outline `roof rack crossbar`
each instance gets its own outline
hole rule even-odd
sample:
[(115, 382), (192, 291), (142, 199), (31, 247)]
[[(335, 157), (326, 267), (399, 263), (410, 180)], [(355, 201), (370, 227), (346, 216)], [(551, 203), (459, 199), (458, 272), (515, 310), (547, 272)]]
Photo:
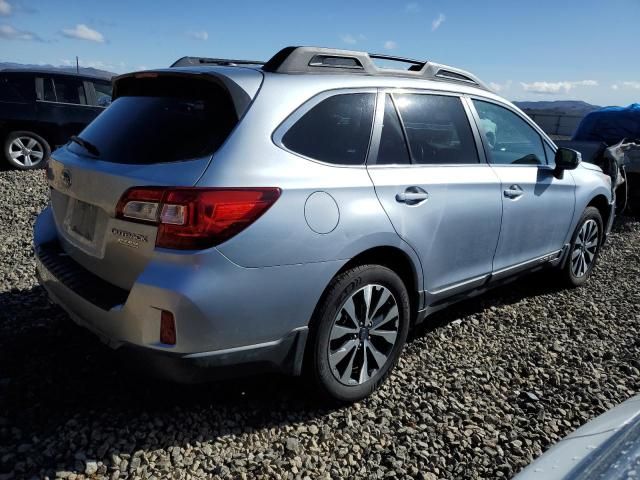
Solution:
[[(263, 65), (262, 69), (269, 72), (294, 74), (309, 73), (346, 73), (370, 75), (390, 75), (450, 82), (457, 82), (475, 86), (486, 90), (490, 90), (484, 83), (471, 73), (457, 68), (426, 61), (373, 53), (347, 50), (300, 46), (290, 46), (282, 49)], [(392, 61), (411, 65), (408, 69), (390, 69), (377, 67), (372, 59)]]
[(393, 56), (384, 54), (372, 53), (368, 53), (369, 57), (373, 59), (377, 59), (397, 62), (410, 64), (415, 65), (424, 65), (427, 61), (412, 59), (403, 57)]
[(208, 57), (192, 57), (186, 56), (179, 59), (172, 64), (170, 68), (186, 66), (209, 65), (232, 66), (245, 65), (264, 65), (265, 61), (258, 61), (238, 59), (206, 58)]

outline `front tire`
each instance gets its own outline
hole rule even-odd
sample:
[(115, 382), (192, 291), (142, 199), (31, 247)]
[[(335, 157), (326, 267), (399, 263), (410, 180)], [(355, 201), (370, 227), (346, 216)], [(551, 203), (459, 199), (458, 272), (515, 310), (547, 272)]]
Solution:
[(600, 213), (596, 207), (587, 207), (583, 213), (572, 237), (568, 256), (563, 269), (563, 274), (565, 282), (571, 287), (577, 287), (583, 285), (587, 281), (591, 274), (599, 256), (604, 231), (602, 218)]
[(27, 131), (16, 131), (10, 133), (5, 140), (4, 149), (4, 155), (8, 164), (14, 168), (22, 170), (30, 170), (44, 167), (51, 153), (50, 147), (44, 139), (35, 133)]
[(389, 268), (377, 265), (364, 265), (350, 269), (334, 278), (321, 302), (312, 323), (308, 368), (308, 372), (316, 388), (323, 397), (338, 402), (355, 402), (368, 396), (382, 384), (396, 364), (406, 341), (410, 319), (410, 306), (408, 292), (401, 278)]

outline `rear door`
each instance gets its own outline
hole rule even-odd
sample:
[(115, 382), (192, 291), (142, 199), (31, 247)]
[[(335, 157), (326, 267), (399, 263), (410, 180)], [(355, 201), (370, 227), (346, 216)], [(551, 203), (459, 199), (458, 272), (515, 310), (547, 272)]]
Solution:
[(550, 256), (557, 256), (562, 248), (572, 220), (575, 201), (575, 183), (570, 172), (566, 172), (561, 180), (554, 175), (553, 151), (532, 125), (513, 110), (492, 101), (476, 98), (471, 101), (481, 131), (488, 160), (500, 179), (503, 208), (503, 218), (500, 238), (494, 262), (495, 275), (499, 276), (514, 273), (521, 269), (525, 269), (536, 263), (548, 260)]
[(376, 128), (368, 168), (378, 196), (398, 234), (418, 253), (422, 263), (429, 303), (482, 283), (489, 277), (499, 235), (501, 216), (500, 184), (495, 173), (484, 160), (484, 154), (476, 148), (479, 140), (471, 127), (465, 106), (459, 96), (452, 94), (422, 92), (406, 93), (382, 91), (378, 105)]
[[(138, 78), (133, 76), (121, 79), (116, 99), (99, 117), (78, 135), (90, 148), (72, 142), (53, 153), (48, 173), (51, 190), (51, 202), (60, 240), (66, 253), (95, 274), (115, 285), (129, 289), (155, 249), (156, 226), (129, 222), (115, 218), (118, 202), (126, 190), (135, 186), (193, 186), (202, 175), (214, 154), (234, 128), (240, 115), (228, 90), (212, 75), (157, 74), (152, 77)], [(258, 72), (254, 95), (259, 87), (262, 76)]]
[(70, 76), (48, 75), (44, 75), (36, 77), (36, 90), (38, 97), (37, 105), (39, 122), (46, 125), (53, 143), (52, 147), (64, 144), (72, 135), (76, 135), (97, 116), (101, 109), (90, 104), (85, 83), (82, 79)]
[[(19, 72), (0, 72), (0, 126), (7, 135), (12, 130), (33, 130), (38, 133), (35, 103), (35, 86), (33, 74)], [(1, 139), (4, 144), (4, 138)]]

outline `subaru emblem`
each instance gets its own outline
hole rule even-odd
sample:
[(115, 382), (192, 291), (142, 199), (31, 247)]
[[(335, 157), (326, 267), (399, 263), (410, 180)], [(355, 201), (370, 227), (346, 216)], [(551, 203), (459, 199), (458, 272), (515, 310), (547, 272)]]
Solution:
[(65, 169), (62, 173), (62, 183), (64, 187), (69, 188), (70, 188), (72, 183), (71, 179), (71, 175), (69, 171)]

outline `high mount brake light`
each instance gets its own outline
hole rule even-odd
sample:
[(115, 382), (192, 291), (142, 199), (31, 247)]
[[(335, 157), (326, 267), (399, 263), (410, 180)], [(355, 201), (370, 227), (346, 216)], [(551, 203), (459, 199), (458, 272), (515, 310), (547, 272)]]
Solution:
[(281, 192), (280, 188), (205, 188), (133, 187), (125, 192), (118, 204), (116, 212), (117, 218), (142, 223), (159, 225), (155, 246), (176, 249), (204, 249), (220, 244), (237, 234), (255, 221), (271, 207), (279, 197)]

